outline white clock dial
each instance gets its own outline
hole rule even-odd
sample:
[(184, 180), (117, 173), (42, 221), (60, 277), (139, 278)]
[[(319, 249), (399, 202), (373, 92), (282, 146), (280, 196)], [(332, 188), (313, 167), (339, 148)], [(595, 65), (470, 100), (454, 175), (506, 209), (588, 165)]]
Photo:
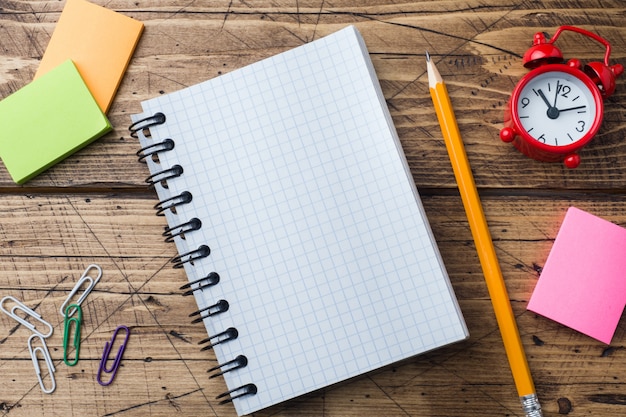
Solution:
[(538, 75), (528, 82), (523, 88), (517, 101), (517, 111), (520, 122), (525, 131), (533, 138), (547, 145), (558, 147), (571, 145), (584, 137), (592, 127), (597, 110), (592, 92), (579, 78), (561, 71), (550, 71)]

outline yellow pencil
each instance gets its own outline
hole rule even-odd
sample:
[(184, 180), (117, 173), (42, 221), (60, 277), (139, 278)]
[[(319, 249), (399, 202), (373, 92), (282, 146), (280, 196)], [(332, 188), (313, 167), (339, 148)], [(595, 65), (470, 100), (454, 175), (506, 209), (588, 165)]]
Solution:
[(542, 417), (541, 407), (539, 403), (504, 281), (476, 187), (446, 87), (430, 56), (426, 53), (428, 77), (430, 92), (442, 132), (476, 247), (507, 355), (511, 370), (526, 417)]

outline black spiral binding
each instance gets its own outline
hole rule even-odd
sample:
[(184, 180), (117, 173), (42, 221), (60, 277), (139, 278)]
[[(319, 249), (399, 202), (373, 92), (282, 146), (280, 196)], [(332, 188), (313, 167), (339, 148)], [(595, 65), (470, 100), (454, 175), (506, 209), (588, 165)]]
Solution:
[(192, 321), (193, 324), (201, 322), (208, 317), (212, 316), (228, 311), (229, 307), (229, 303), (225, 300), (220, 300), (211, 306), (205, 307), (194, 312), (189, 315), (190, 319), (191, 317), (200, 316)]
[(211, 336), (200, 341), (198, 344), (201, 345), (208, 343), (208, 345), (202, 347), (200, 351), (210, 350), (215, 346), (224, 342), (236, 339), (238, 336), (238, 331), (235, 327), (230, 327), (224, 331), (213, 336)]
[(154, 207), (157, 216), (164, 216), (167, 210), (171, 210), (175, 213), (175, 207), (186, 204), (190, 203), (192, 201), (193, 197), (191, 193), (187, 191), (185, 191), (178, 195), (162, 201), (159, 201)]
[[(145, 163), (148, 158), (156, 163), (160, 163), (158, 155), (175, 149), (175, 140), (169, 138), (140, 149), (137, 153), (138, 160)], [(191, 203), (194, 196), (186, 190), (181, 193), (159, 202), (154, 207), (158, 216), (163, 216), (168, 212), (176, 214), (176, 208)], [(135, 122), (128, 128), (132, 137), (137, 138), (140, 131), (146, 138), (151, 137), (149, 128), (166, 123), (166, 116), (162, 113), (158, 112)], [(178, 225), (166, 228), (163, 234), (166, 242), (173, 242), (177, 236), (184, 240), (185, 234), (198, 230), (202, 227), (202, 221), (195, 217)], [(216, 285), (220, 282), (220, 275), (216, 272), (211, 272), (207, 276), (188, 283), (180, 287), (184, 296), (189, 296), (198, 291), (203, 291)], [(181, 165), (174, 165), (166, 169), (154, 173), (147, 178), (145, 182), (152, 186), (159, 184), (164, 188), (168, 188), (167, 181), (179, 177), (185, 173)], [(195, 261), (209, 256), (211, 251), (208, 245), (201, 245), (196, 249), (177, 256), (171, 260), (174, 268), (182, 268), (187, 264), (193, 265)], [(222, 332), (200, 341), (202, 351), (211, 349), (216, 345), (237, 339), (239, 335), (237, 328), (231, 327)], [(214, 304), (192, 313), (189, 317), (195, 317), (192, 323), (198, 323), (212, 316), (228, 311), (229, 305), (226, 300), (219, 300)], [(220, 404), (226, 404), (247, 395), (255, 395), (258, 389), (255, 384), (250, 383), (218, 395), (215, 399), (221, 399)], [(208, 378), (214, 378), (247, 366), (248, 360), (246, 356), (240, 355), (227, 362), (209, 369), (208, 374), (219, 370)]]
[[(247, 384), (242, 386), (221, 394), (216, 397), (216, 399), (224, 398), (226, 399), (219, 402), (219, 404), (226, 404), (231, 402), (235, 399), (242, 397), (246, 395), (255, 395), (257, 392), (257, 386), (254, 384)], [(225, 397), (230, 397), (226, 398)]]
[(206, 245), (201, 245), (196, 249), (183, 254), (178, 255), (171, 260), (173, 264), (173, 268), (178, 269), (183, 268), (185, 263), (189, 263), (193, 265), (195, 260), (198, 260), (210, 256), (210, 248)]
[(210, 379), (220, 376), (228, 372), (247, 366), (248, 360), (246, 356), (242, 355), (238, 355), (236, 358), (223, 364), (221, 364), (207, 370), (207, 374), (218, 370), (220, 371), (209, 376)]
[(166, 227), (162, 235), (165, 237), (165, 242), (173, 242), (175, 237), (179, 236), (184, 239), (185, 233), (201, 229), (202, 223), (198, 218), (194, 218), (182, 224), (171, 227)]
[(164, 188), (168, 188), (166, 182), (171, 179), (178, 177), (182, 175), (184, 171), (181, 165), (174, 165), (169, 168), (155, 173), (146, 178), (145, 182), (152, 186), (157, 183), (161, 183)]
[[(180, 287), (180, 290), (187, 290), (181, 295), (186, 296), (192, 295), (196, 290), (201, 290), (217, 284), (219, 283), (220, 277), (216, 272), (210, 272), (207, 276), (188, 283)], [(191, 287), (197, 285), (194, 289)]]
[(162, 113), (158, 112), (153, 115), (139, 120), (133, 123), (129, 127), (131, 137), (138, 138), (138, 131), (144, 131), (144, 135), (147, 137), (150, 137), (149, 130), (150, 127), (160, 125), (166, 122), (166, 116)]
[(139, 162), (143, 162), (147, 157), (156, 157), (160, 152), (167, 151), (174, 149), (175, 143), (172, 139), (168, 138), (163, 141), (143, 148), (136, 152)]

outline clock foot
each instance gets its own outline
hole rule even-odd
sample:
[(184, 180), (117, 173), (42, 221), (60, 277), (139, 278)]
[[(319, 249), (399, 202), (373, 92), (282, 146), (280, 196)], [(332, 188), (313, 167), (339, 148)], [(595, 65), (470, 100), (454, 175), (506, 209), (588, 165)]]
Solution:
[(509, 127), (506, 127), (500, 130), (500, 137), (503, 142), (509, 143), (513, 141), (516, 135), (515, 130)]
[(580, 156), (577, 154), (571, 154), (567, 156), (566, 156), (563, 161), (567, 168), (571, 168), (572, 169), (577, 167), (580, 163)]

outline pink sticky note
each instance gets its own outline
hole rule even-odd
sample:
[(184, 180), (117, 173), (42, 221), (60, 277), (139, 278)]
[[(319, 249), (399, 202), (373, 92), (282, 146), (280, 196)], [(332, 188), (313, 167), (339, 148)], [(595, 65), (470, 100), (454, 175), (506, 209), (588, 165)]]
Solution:
[(605, 343), (610, 344), (626, 304), (626, 229), (574, 207), (569, 207), (563, 222), (528, 305), (528, 309)]

